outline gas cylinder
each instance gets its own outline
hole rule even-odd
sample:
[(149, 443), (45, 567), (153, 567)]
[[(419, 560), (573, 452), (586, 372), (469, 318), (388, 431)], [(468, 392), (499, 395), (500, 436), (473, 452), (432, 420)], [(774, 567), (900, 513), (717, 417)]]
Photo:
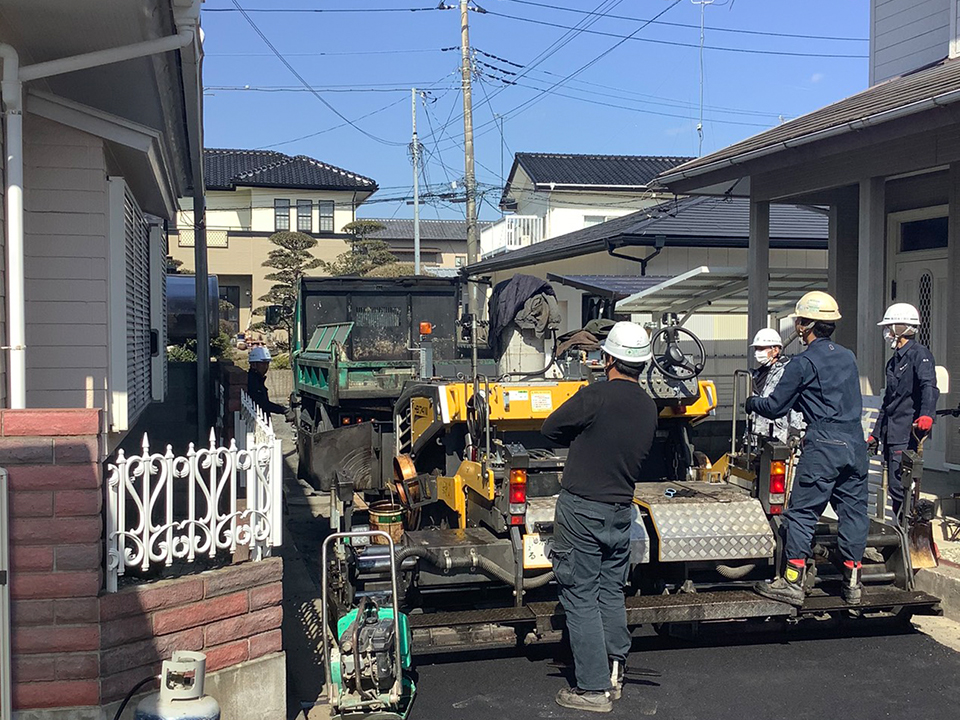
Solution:
[(207, 657), (201, 652), (175, 651), (171, 659), (162, 663), (159, 692), (144, 698), (138, 705), (135, 712), (135, 720), (220, 720), (220, 706), (214, 698), (204, 695), (205, 663)]

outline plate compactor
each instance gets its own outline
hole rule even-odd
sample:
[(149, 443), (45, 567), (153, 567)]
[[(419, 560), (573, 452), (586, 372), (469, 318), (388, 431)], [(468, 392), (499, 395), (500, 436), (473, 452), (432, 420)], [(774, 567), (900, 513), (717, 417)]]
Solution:
[[(326, 634), (323, 645), (327, 693), (332, 718), (347, 720), (403, 720), (408, 716), (416, 690), (412, 675), (411, 638), (406, 616), (399, 611), (396, 567), (391, 569), (390, 593), (360, 597), (358, 604), (338, 618), (335, 626), (327, 622), (330, 603), (327, 572), (323, 572), (321, 601), (322, 607), (322, 625)], [(322, 568), (329, 568), (328, 551), (333, 544), (335, 553), (341, 553), (348, 544), (369, 542), (380, 543), (389, 547), (391, 557), (394, 552), (393, 541), (388, 533), (380, 531), (334, 533), (325, 539), (322, 549)]]

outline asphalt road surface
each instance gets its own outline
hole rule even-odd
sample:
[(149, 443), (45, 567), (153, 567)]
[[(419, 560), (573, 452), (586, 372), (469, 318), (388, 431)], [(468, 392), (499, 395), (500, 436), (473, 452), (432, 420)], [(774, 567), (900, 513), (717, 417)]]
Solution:
[[(708, 629), (695, 641), (662, 638), (650, 633), (635, 638), (622, 699), (615, 703), (611, 718), (655, 717), (673, 720), (873, 720), (884, 718), (960, 717), (960, 654), (922, 633), (887, 620), (854, 622), (810, 621), (798, 626), (749, 632), (735, 625)], [(411, 720), (477, 720), (600, 717), (557, 707), (553, 697), (572, 675), (569, 668), (553, 658), (560, 646), (544, 646), (522, 650), (417, 659), (419, 693), (410, 716)]]

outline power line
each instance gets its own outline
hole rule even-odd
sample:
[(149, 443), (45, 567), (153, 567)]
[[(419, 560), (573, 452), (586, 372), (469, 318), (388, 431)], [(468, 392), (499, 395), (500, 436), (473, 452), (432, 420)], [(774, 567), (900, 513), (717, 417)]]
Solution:
[(425, 7), (383, 8), (249, 8), (245, 10), (236, 8), (203, 8), (204, 13), (230, 13), (239, 12), (280, 14), (303, 13), (331, 13), (335, 14), (352, 13), (397, 13), (434, 11), (442, 8), (435, 6)]
[(307, 88), (296, 86), (253, 86), (249, 85), (239, 86), (208, 86), (203, 87), (205, 91), (218, 92), (249, 92), (272, 93), (312, 93), (316, 92), (343, 93), (374, 93), (409, 92), (409, 87), (392, 87), (388, 88), (366, 87), (314, 86)]
[[(767, 31), (760, 31), (737, 28), (729, 28), (706, 26), (705, 29), (713, 31), (749, 35), (800, 39), (832, 41), (868, 42), (870, 38), (798, 34)], [(560, 6), (552, 5), (531, 0), (507, 0), (519, 4), (579, 14), (591, 14), (590, 11)], [(699, 25), (666, 21), (657, 21), (653, 24), (675, 27), (689, 28), (699, 30)], [(631, 21), (643, 21), (643, 18), (613, 15), (608, 15), (609, 18)]]
[[(318, 131), (291, 139), (267, 145), (260, 146), (258, 149), (266, 149), (278, 147), (318, 136), (337, 129), (350, 125), (350, 123), (344, 122)], [(405, 98), (401, 98), (397, 100), (354, 119), (354, 123), (385, 111), (403, 102)]]
[[(716, 46), (704, 46), (705, 49), (732, 53), (795, 57), (812, 57), (828, 59), (866, 59), (869, 55), (860, 55), (836, 53), (815, 53), (788, 51), (749, 49), (743, 48)], [(699, 49), (700, 44), (645, 38), (636, 38), (606, 31), (584, 29), (580, 32), (602, 36), (634, 40), (641, 42), (671, 46), (693, 48)], [(506, 19), (550, 27), (565, 29), (571, 29), (567, 26), (557, 23), (487, 10), (485, 14)]]
[[(285, 53), (286, 57), (309, 57), (344, 56), (387, 55), (444, 52), (460, 49), (456, 47), (444, 47), (442, 48), (402, 49), (386, 50), (350, 51), (344, 51)], [(205, 53), (204, 58), (217, 57), (271, 57), (273, 53), (247, 52), (227, 52), (225, 53)]]
[(645, 21), (629, 35), (621, 37), (620, 40), (563, 78), (552, 84), (549, 88), (542, 90), (536, 95), (502, 114), (501, 117), (518, 114), (524, 111), (542, 98), (595, 64), (647, 27), (654, 21), (658, 19), (682, 2), (682, 0), (676, 0), (650, 20)]
[(407, 143), (401, 143), (384, 139), (365, 130), (344, 115), (317, 92), (311, 88), (309, 84), (281, 53), (277, 49), (263, 32), (241, 6), (238, 0), (232, 0), (235, 7), (273, 53), (297, 79), (307, 89), (330, 110), (349, 125), (365, 136), (383, 145), (398, 147), (405, 147)]

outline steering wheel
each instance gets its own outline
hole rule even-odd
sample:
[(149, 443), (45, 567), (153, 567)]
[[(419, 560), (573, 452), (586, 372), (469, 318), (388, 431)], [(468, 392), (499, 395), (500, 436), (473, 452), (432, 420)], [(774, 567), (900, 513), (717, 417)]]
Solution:
[[(678, 326), (666, 326), (654, 333), (651, 342), (653, 352), (652, 361), (655, 368), (668, 378), (683, 381), (697, 377), (704, 369), (706, 356), (704, 347), (700, 339), (693, 333), (685, 328)], [(687, 353), (681, 345), (682, 340), (693, 344)]]

